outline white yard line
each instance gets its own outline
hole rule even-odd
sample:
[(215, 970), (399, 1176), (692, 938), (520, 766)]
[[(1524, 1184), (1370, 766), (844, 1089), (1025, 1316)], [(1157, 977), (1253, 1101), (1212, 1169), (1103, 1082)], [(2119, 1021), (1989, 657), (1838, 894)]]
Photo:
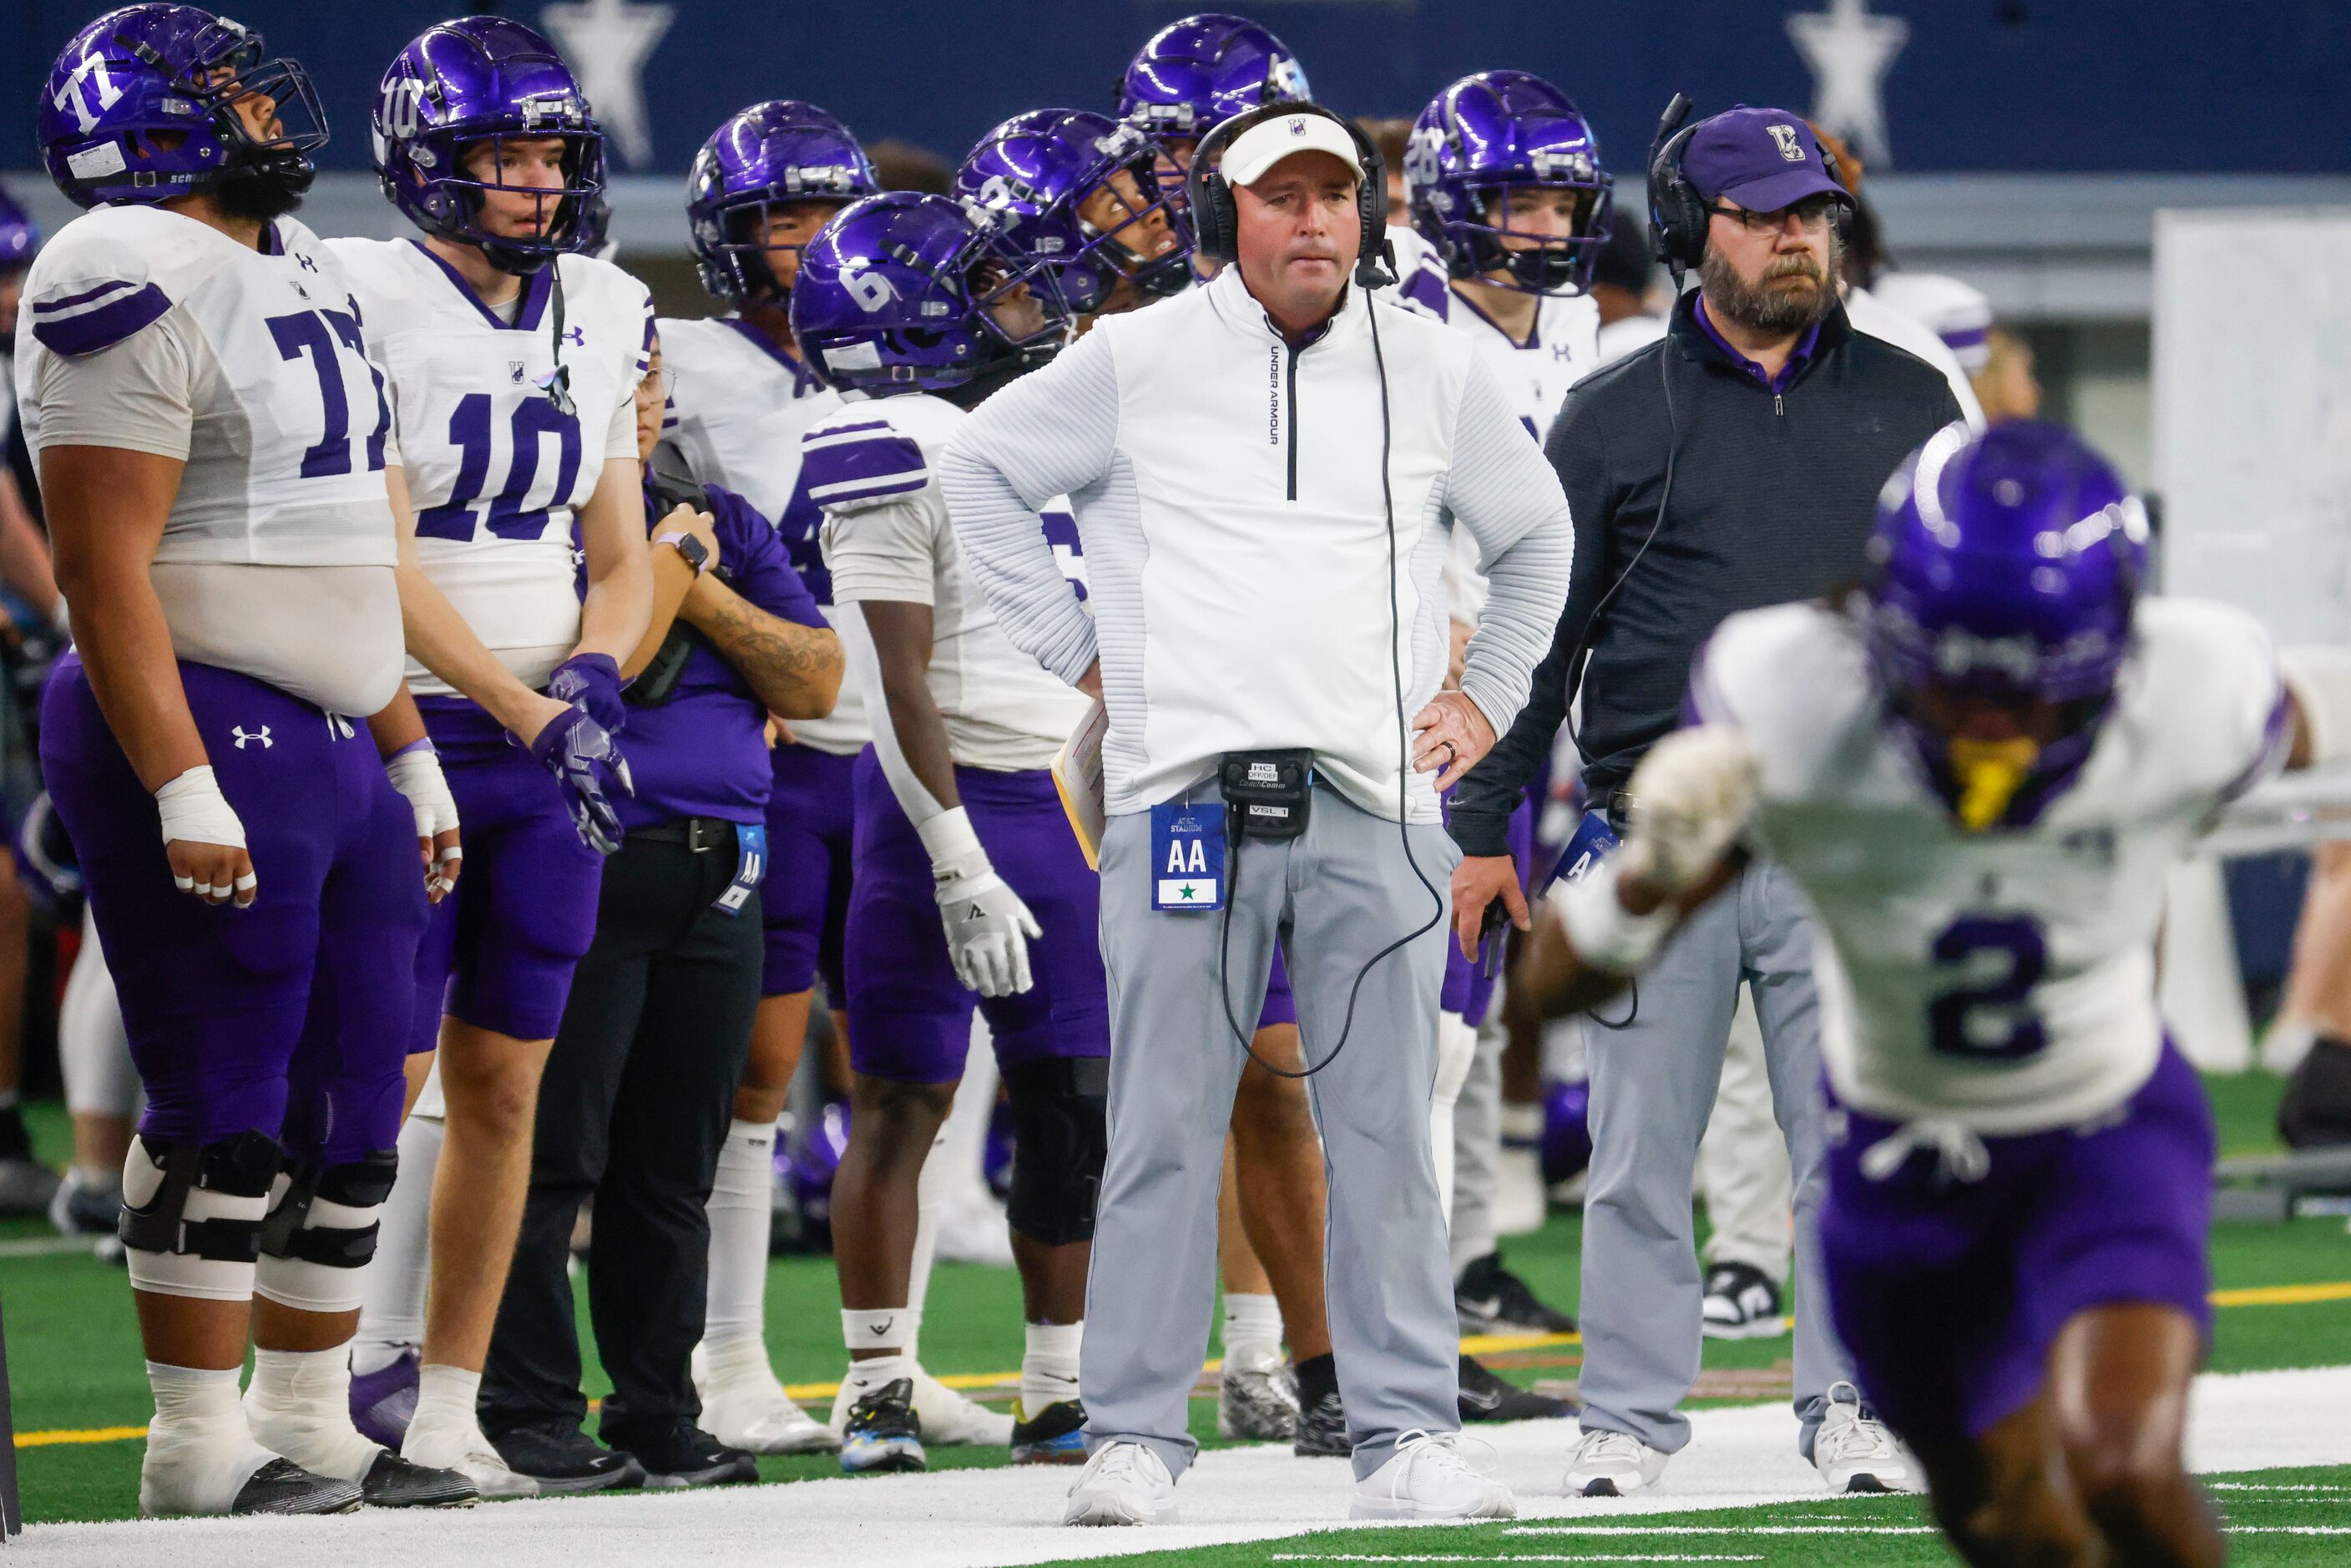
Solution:
[[(899, 1568), (987, 1568), (1282, 1538), (1343, 1525), (1351, 1481), (1344, 1463), (1297, 1458), (1279, 1448), (1241, 1448), (1204, 1454), (1179, 1488), (1183, 1522), (1144, 1530), (1066, 1530), (1055, 1522), (1073, 1472), (1064, 1469), (988, 1469), (826, 1480), (706, 1492), (497, 1504), (456, 1513), (405, 1514), (369, 1511), (333, 1520), (230, 1520), (36, 1526), (23, 1538), (28, 1562), (69, 1568), (137, 1561), (185, 1568), (248, 1568), (255, 1561), (481, 1563), (501, 1568), (599, 1568), (605, 1564), (750, 1564), (769, 1568), (870, 1561)], [(1634, 1515), (1820, 1500), (1817, 1477), (1794, 1453), (1795, 1422), (1784, 1405), (1700, 1411), (1692, 1416), (1693, 1438), (1654, 1490), (1620, 1500), (1566, 1499), (1558, 1490), (1573, 1425), (1545, 1422), (1479, 1429), (1497, 1452), (1492, 1470), (1518, 1492), (1522, 1518), (1590, 1521), (1589, 1535)], [(2351, 1462), (2351, 1366), (2200, 1379), (2192, 1416), (2191, 1455), (2199, 1470), (2224, 1471)], [(2282, 1533), (2321, 1533), (2339, 1527), (2278, 1527)], [(1642, 1533), (1627, 1522), (1609, 1533)]]

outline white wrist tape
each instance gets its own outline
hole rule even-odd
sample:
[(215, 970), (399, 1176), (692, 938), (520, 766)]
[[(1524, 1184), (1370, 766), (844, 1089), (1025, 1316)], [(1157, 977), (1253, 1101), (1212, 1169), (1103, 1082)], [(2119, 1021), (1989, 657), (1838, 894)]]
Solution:
[(935, 879), (944, 881), (980, 874), (989, 869), (989, 861), (965, 809), (959, 806), (940, 812), (915, 826), (930, 859)]
[(1603, 859), (1595, 867), (1552, 895), (1577, 957), (1584, 964), (1620, 974), (1634, 974), (1646, 966), (1673, 929), (1677, 912), (1669, 903), (1646, 915), (1635, 915), (1625, 908), (1618, 896), (1618, 885), (1625, 870), (1622, 853)]
[(190, 768), (155, 791), (163, 841), (186, 841), (246, 848), (247, 840), (239, 817), (220, 791), (213, 768), (208, 765)]
[(2351, 756), (2351, 648), (2334, 646), (2304, 646), (2279, 651), (2279, 673), (2298, 710), (2308, 742), (2312, 765), (2322, 766)]

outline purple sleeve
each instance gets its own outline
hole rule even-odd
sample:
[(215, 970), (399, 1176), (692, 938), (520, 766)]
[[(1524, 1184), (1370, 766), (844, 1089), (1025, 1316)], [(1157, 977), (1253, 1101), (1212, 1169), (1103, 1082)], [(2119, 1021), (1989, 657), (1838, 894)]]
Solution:
[(919, 491), (930, 481), (927, 462), (916, 441), (898, 434), (884, 419), (820, 427), (803, 435), (801, 486), (811, 501), (820, 507)]
[(141, 285), (117, 279), (79, 289), (62, 298), (28, 301), (26, 314), (33, 334), (47, 350), (63, 356), (77, 357), (99, 351), (123, 340), (165, 315), (172, 302), (159, 286), (152, 282)]
[(775, 528), (743, 497), (717, 486), (707, 486), (723, 562), (737, 593), (768, 613), (800, 625), (820, 628), (827, 624), (811, 593), (791, 564)]

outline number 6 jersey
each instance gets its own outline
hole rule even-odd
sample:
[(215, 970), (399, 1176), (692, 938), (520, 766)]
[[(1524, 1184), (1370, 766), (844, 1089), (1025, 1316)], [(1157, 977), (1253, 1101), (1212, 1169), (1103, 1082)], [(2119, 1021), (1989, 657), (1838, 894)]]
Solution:
[(1759, 760), (1761, 786), (1749, 841), (1795, 876), (1810, 897), (1827, 941), (1816, 947), (1824, 1058), (1838, 1097), (1875, 1116), (1956, 1121), (1984, 1135), (2007, 1135), (2080, 1124), (2125, 1103), (2154, 1071), (2161, 1044), (2153, 956), (2168, 874), (2228, 802), (2281, 762), (2287, 731), (2283, 688), (2266, 635), (2247, 615), (2210, 602), (2156, 598), (2138, 603), (2135, 646), (2086, 760), (2025, 820), (1983, 832), (1964, 831), (1929, 783), (1908, 735), (1887, 720), (1855, 621), (1819, 604), (1790, 605), (1730, 616), (1702, 652), (1690, 693), (1700, 720), (1740, 728)]
[[(578, 642), (580, 612), (574, 570), (574, 513), (594, 492), (607, 459), (636, 457), (632, 392), (644, 366), (652, 305), (644, 285), (608, 263), (572, 254), (524, 280), (520, 298), (493, 313), (455, 270), (414, 239), (331, 241), (361, 308), (367, 349), (385, 373), (423, 569), (488, 649), (524, 684), (539, 688)], [(451, 689), (412, 659), (408, 684), (419, 695), (445, 695)], [(571, 403), (568, 413), (549, 392), (558, 374)], [(554, 284), (560, 269), (560, 323)]]

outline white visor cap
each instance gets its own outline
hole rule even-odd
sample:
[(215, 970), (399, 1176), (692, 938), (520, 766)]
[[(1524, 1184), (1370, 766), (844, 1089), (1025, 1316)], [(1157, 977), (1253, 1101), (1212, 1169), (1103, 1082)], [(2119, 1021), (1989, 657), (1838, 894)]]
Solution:
[(1235, 139), (1222, 155), (1218, 170), (1232, 186), (1250, 186), (1283, 159), (1299, 152), (1315, 151), (1328, 152), (1339, 158), (1360, 180), (1364, 174), (1363, 161), (1346, 127), (1320, 113), (1301, 112), (1274, 116), (1250, 128)]

